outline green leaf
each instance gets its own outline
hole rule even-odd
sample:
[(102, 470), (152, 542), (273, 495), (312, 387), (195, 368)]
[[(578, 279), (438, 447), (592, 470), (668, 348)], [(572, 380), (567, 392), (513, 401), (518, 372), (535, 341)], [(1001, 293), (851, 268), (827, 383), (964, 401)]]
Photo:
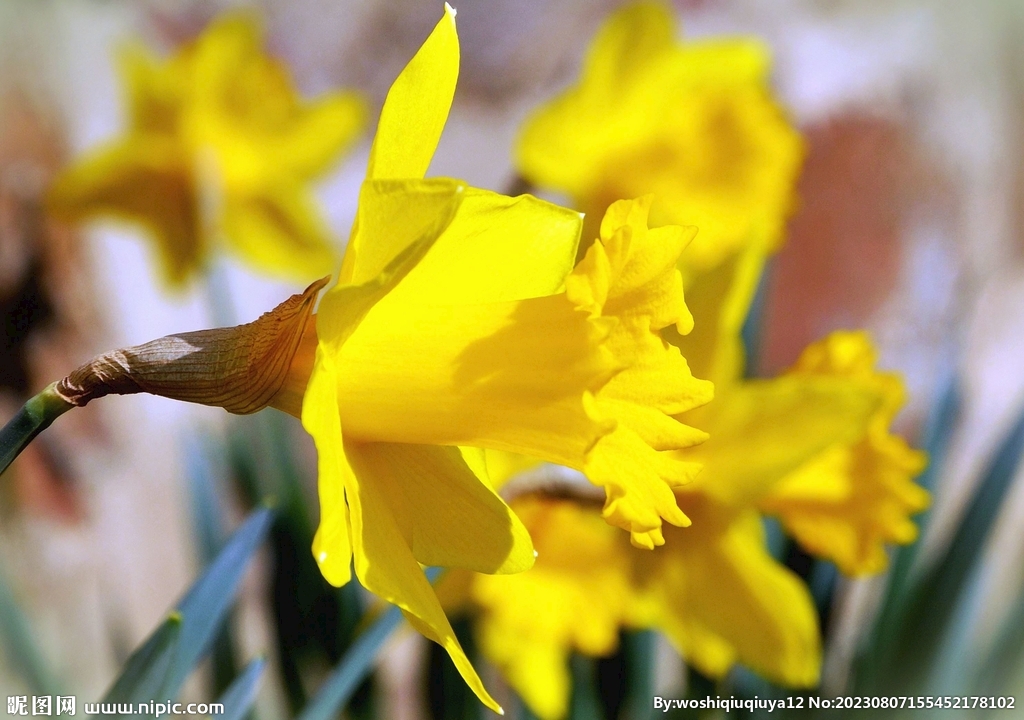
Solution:
[(252, 557), (264, 539), (273, 519), (273, 511), (267, 507), (256, 512), (236, 531), (204, 574), (190, 589), (177, 608), (183, 619), (180, 641), (181, 650), (176, 656), (168, 690), (170, 694), (175, 695), (198, 661), (202, 658), (220, 625), (224, 620), (231, 606), (238, 586)]
[(656, 689), (657, 635), (653, 630), (624, 632), (622, 638), (622, 650), (625, 656), (626, 684), (626, 691), (620, 716), (626, 720), (637, 720), (648, 716)]
[(60, 689), (45, 662), (43, 656), (34, 640), (32, 630), (28, 619), (19, 605), (5, 577), (0, 573), (0, 635), (3, 639), (3, 647), (9, 663), (26, 681), (33, 692), (40, 695), (53, 695), (60, 694)]
[[(214, 560), (224, 543), (224, 503), (221, 495), (228, 469), (224, 460), (227, 449), (215, 440), (216, 434), (193, 429), (184, 436), (183, 451), (196, 543), (202, 563), (206, 565)], [(230, 623), (224, 623), (215, 638), (211, 652), (213, 684), (217, 693), (225, 691), (239, 671), (235, 656), (235, 644)]]
[(156, 698), (166, 697), (162, 694), (168, 678), (181, 631), (182, 619), (179, 613), (173, 612), (142, 645), (134, 651), (122, 669), (121, 674), (103, 698), (100, 703), (124, 703), (147, 702)]
[[(1024, 452), (1024, 413), (1022, 413), (994, 454), (956, 531), (942, 554), (929, 568), (922, 572), (920, 580), (911, 588), (905, 618), (901, 625), (888, 676), (890, 683), (896, 683), (904, 689), (919, 690), (928, 676), (961, 679), (960, 670), (936, 669), (940, 647), (958, 646), (958, 641), (952, 636), (960, 630), (951, 625), (959, 608), (970, 602), (971, 580), (995, 520), (998, 515)], [(966, 659), (957, 651), (948, 661), (959, 663)], [(898, 689), (889, 684), (887, 688)]]
[[(954, 619), (945, 635), (937, 666), (933, 672), (932, 687), (949, 686), (952, 692), (978, 690), (983, 687), (994, 689), (1007, 680), (1009, 673), (1017, 667), (1021, 659), (1021, 644), (1024, 639), (1024, 630), (1020, 624), (1024, 617), (1024, 598), (1019, 599), (1010, 619), (987, 653), (975, 646), (974, 640), (988, 588), (983, 576), (984, 572), (981, 563), (976, 563), (971, 574), (971, 581), (959, 592)], [(987, 483), (1010, 484), (1016, 475), (1024, 453), (1024, 409), (1020, 417), (995, 454), (984, 482), (979, 490), (979, 497), (986, 489), (991, 494), (987, 499), (994, 519), (1001, 504), (1001, 498), (988, 488)], [(978, 654), (986, 654), (987, 658), (981, 659)], [(987, 537), (988, 527), (984, 529)]]
[(603, 720), (604, 714), (596, 685), (596, 661), (592, 658), (574, 653), (570, 660), (570, 665), (572, 680), (572, 692), (570, 701), (569, 720)]
[(229, 540), (216, 559), (186, 594), (166, 621), (131, 658), (103, 702), (137, 702), (176, 696), (185, 680), (205, 654), (229, 610), (239, 583), (251, 558), (261, 543), (272, 521), (273, 512), (266, 508), (253, 514)]
[(231, 684), (217, 702), (223, 705), (223, 713), (217, 716), (218, 720), (242, 720), (251, 709), (256, 697), (259, 682), (266, 664), (265, 659), (259, 658), (249, 663), (243, 671)]
[[(369, 670), (382, 646), (404, 619), (399, 608), (392, 606), (371, 624), (351, 645), (341, 661), (323, 683), (316, 694), (295, 720), (333, 720), (347, 704)], [(432, 584), (440, 576), (442, 569), (429, 567), (425, 572)]]
[(320, 689), (298, 716), (296, 720), (333, 720), (342, 708), (346, 706), (352, 695), (368, 672), (381, 647), (403, 620), (402, 612), (396, 607), (391, 607), (354, 641), (340, 663), (324, 682)]

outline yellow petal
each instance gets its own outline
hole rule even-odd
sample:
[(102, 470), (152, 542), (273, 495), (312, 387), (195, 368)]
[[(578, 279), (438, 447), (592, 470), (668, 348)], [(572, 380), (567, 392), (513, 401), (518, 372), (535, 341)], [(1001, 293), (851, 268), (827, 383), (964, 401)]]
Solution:
[(178, 131), (181, 106), (187, 92), (187, 80), (174, 63), (161, 61), (141, 45), (132, 43), (119, 48), (116, 58), (129, 119), (129, 125), (133, 133), (156, 133), (170, 136)]
[(692, 480), (699, 467), (677, 452), (704, 441), (706, 434), (678, 421), (674, 417), (711, 400), (712, 384), (694, 378), (679, 350), (663, 341), (659, 331), (670, 326), (685, 334), (693, 325), (683, 297), (681, 278), (675, 264), (694, 231), (676, 227), (648, 230), (646, 224), (651, 198), (613, 203), (602, 223), (601, 235), (567, 281), (567, 293), (575, 303), (616, 321), (607, 344), (616, 362), (624, 369), (598, 391), (595, 406), (597, 416), (617, 423), (613, 431), (600, 439), (589, 453), (582, 469), (593, 483), (605, 487), (607, 498), (604, 514), (608, 521), (629, 531), (635, 545), (649, 548), (663, 543), (661, 529), (662, 519), (678, 526), (689, 523), (677, 506), (671, 489)]
[(332, 92), (324, 95), (305, 105), (294, 118), (292, 126), (274, 147), (275, 161), (279, 161), (300, 177), (314, 177), (328, 170), (341, 152), (357, 138), (365, 126), (367, 113), (366, 101), (359, 94), (352, 92)]
[(382, 443), (364, 443), (350, 457), (360, 478), (369, 473), (385, 491), (393, 508), (400, 508), (398, 515), (403, 518), (413, 557), (421, 564), (467, 569), (484, 573), (517, 573), (533, 566), (534, 553), (529, 534), (507, 505), (469, 469), (456, 448), (421, 445)]
[(371, 150), (367, 176), (371, 179), (402, 178), (422, 178), (425, 174), (444, 127), (454, 94), (459, 68), (459, 46), (455, 23), (455, 11), (446, 4), (444, 15), (416, 54), (392, 85), (382, 109), (377, 131)]
[(323, 172), (355, 138), (365, 122), (366, 104), (358, 94), (351, 92), (329, 93), (309, 102), (298, 97), (286, 66), (261, 52), (262, 30), (257, 18), (244, 14), (230, 14), (217, 19), (197, 41), (191, 53), (192, 82), (186, 129), (191, 143), (198, 148), (210, 148), (217, 154), (225, 180), (236, 191), (243, 188), (251, 191), (280, 178), (304, 179)]
[(917, 537), (917, 527), (909, 517), (929, 506), (929, 494), (913, 481), (926, 465), (926, 455), (908, 447), (903, 440), (889, 432), (889, 426), (904, 401), (904, 389), (898, 376), (875, 371), (876, 350), (866, 333), (838, 332), (808, 347), (792, 371), (794, 377), (833, 377), (876, 393), (882, 400), (865, 431), (853, 441), (826, 450), (784, 478), (762, 502), (763, 510), (778, 515), (787, 529), (810, 551), (832, 560), (847, 574), (855, 575), (882, 572), (889, 564), (885, 543), (910, 543)]
[(336, 399), (335, 375), (330, 357), (318, 349), (317, 356), (318, 372), (314, 372), (310, 378), (302, 408), (302, 424), (313, 438), (317, 449), (320, 521), (311, 550), (327, 582), (340, 587), (351, 579), (352, 548), (350, 538), (349, 515), (345, 497), (345, 488), (354, 486), (355, 480), (343, 450), (340, 419)]
[(737, 514), (719, 509), (704, 501), (685, 505), (694, 518), (694, 527), (684, 533), (676, 531), (664, 550), (654, 556), (652, 562), (660, 562), (658, 593), (663, 593), (660, 625), (688, 661), (710, 676), (721, 677), (734, 662), (740, 662), (776, 683), (792, 687), (813, 687), (818, 681), (821, 659), (817, 617), (810, 594), (800, 579), (773, 559), (766, 550), (760, 516), (750, 509)]
[(446, 649), (463, 678), (482, 702), (497, 712), (502, 712), (500, 706), (491, 698), (458, 642), (435, 594), (411, 551), (413, 524), (409, 514), (412, 510), (401, 505), (401, 500), (388, 493), (395, 487), (386, 474), (378, 474), (379, 466), (365, 454), (373, 452), (358, 444), (347, 443), (344, 449), (354, 473), (345, 489), (350, 509), (355, 568), (361, 583), (370, 591), (402, 609), (410, 623), (420, 632)]
[(391, 301), (442, 305), (492, 303), (546, 296), (559, 292), (574, 264), (582, 221), (580, 214), (527, 195), (513, 198), (476, 188), (467, 188), (455, 217), (424, 258), (392, 294)]
[(223, 215), (223, 228), (229, 245), (252, 265), (269, 274), (299, 281), (332, 273), (339, 255), (312, 199), (305, 189), (297, 185), (279, 182), (274, 192), (265, 194), (230, 197), (225, 204)]
[(499, 491), (514, 476), (539, 466), (543, 461), (525, 455), (495, 450), (486, 450), (484, 456), (488, 480), (492, 487)]
[(327, 167), (354, 138), (366, 115), (362, 102), (351, 93), (335, 93), (309, 104), (298, 97), (285, 66), (262, 52), (262, 28), (254, 15), (236, 12), (213, 21), (200, 36), (163, 61), (137, 46), (125, 46), (118, 55), (130, 125), (123, 138), (76, 163), (58, 179), (53, 207), (74, 219), (89, 215), (111, 215), (140, 223), (155, 236), (163, 271), (170, 284), (179, 286), (204, 265), (208, 252), (226, 236), (228, 244), (261, 269), (307, 282), (334, 266), (334, 254), (324, 222), (303, 183)]
[(749, 381), (732, 387), (707, 408), (696, 412), (694, 422), (701, 422), (710, 434), (709, 441), (689, 452), (692, 459), (705, 465), (699, 482), (703, 491), (724, 503), (737, 506), (757, 503), (788, 473), (835, 444), (852, 442), (863, 435), (879, 405), (879, 395), (862, 386), (829, 377), (783, 377), (772, 380)]
[(584, 87), (597, 94), (633, 83), (663, 53), (674, 45), (676, 30), (676, 20), (670, 7), (657, 2), (638, 2), (623, 7), (611, 14), (600, 29), (588, 51), (583, 73)]
[(317, 328), (320, 342), (336, 353), (375, 303), (390, 292), (419, 263), (451, 222), (462, 200), (465, 186), (456, 181), (455, 180), (379, 181), (365, 183), (361, 191), (359, 208), (351, 239), (344, 258), (338, 284), (325, 294), (321, 302)]
[(207, 251), (206, 242), (198, 228), (198, 210), (192, 182), (179, 145), (154, 135), (100, 147), (60, 174), (50, 189), (47, 203), (55, 216), (72, 221), (110, 216), (140, 225), (154, 236), (161, 270), (168, 283), (176, 288), (182, 286), (194, 271), (205, 262)]

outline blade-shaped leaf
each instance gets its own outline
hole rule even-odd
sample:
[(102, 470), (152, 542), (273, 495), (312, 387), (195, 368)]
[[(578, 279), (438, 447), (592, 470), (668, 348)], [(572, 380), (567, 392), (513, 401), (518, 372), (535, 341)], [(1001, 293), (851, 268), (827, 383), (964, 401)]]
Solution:
[(215, 560), (192, 586), (163, 625), (134, 653), (120, 676), (106, 696), (104, 702), (137, 702), (176, 696), (185, 680), (206, 652), (229, 610), (239, 583), (251, 558), (263, 540), (274, 513), (267, 507), (251, 516), (231, 537)]
[[(225, 462), (226, 448), (216, 440), (216, 434), (193, 429), (184, 435), (183, 448), (196, 544), (203, 564), (213, 562), (224, 543), (225, 532), (223, 519), (225, 515), (222, 489), (228, 472)], [(235, 644), (230, 623), (224, 623), (215, 638), (211, 652), (212, 658), (212, 670), (215, 692), (224, 692), (233, 681), (238, 672), (238, 664), (235, 657)]]
[(167, 688), (168, 696), (175, 695), (186, 678), (204, 654), (231, 606), (238, 586), (252, 557), (264, 539), (273, 519), (273, 511), (267, 507), (256, 512), (236, 531), (204, 574), (192, 587), (177, 607), (183, 619), (179, 642), (180, 650), (177, 654)]
[[(992, 647), (987, 649), (974, 675), (975, 683), (974, 691), (996, 694), (1006, 690), (1007, 684), (1014, 675), (1020, 672), (1024, 659), (1024, 594), (1017, 598), (1014, 608), (1002, 623), (1002, 632), (998, 633)], [(1014, 429), (1001, 447), (994, 466), (1002, 466), (1011, 479), (1016, 473), (1024, 456), (1024, 410), (1021, 415)], [(980, 599), (972, 598), (976, 606)]]
[(369, 670), (382, 646), (404, 619), (398, 607), (391, 607), (354, 641), (340, 663), (324, 682), (320, 689), (303, 710), (296, 720), (332, 720), (347, 703)]
[(148, 701), (160, 697), (169, 675), (181, 631), (182, 619), (178, 612), (173, 612), (141, 646), (134, 651), (122, 669), (121, 674), (103, 698), (101, 703), (130, 703)]
[(10, 666), (18, 671), (27, 682), (29, 687), (38, 694), (57, 694), (60, 690), (48, 667), (38, 646), (35, 641), (29, 621), (15, 597), (5, 577), (0, 573), (0, 636), (3, 640), (2, 644)]
[(223, 712), (217, 716), (219, 720), (242, 720), (251, 708), (255, 700), (258, 687), (266, 662), (264, 658), (258, 658), (248, 664), (243, 671), (231, 684), (220, 698), (218, 702), (223, 705)]
[[(1022, 413), (997, 449), (957, 529), (944, 552), (935, 563), (922, 573), (920, 580), (910, 590), (906, 616), (901, 626), (893, 658), (894, 668), (888, 679), (907, 689), (908, 682), (917, 687), (934, 668), (937, 652), (952, 630), (949, 625), (961, 605), (969, 600), (970, 580), (984, 548), (1024, 452), (1024, 413)], [(951, 673), (945, 672), (944, 677), (953, 677)]]

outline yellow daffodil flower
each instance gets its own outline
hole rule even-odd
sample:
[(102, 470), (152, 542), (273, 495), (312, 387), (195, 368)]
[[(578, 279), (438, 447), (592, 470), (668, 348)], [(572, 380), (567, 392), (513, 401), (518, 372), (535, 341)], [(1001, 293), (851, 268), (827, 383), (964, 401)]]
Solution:
[(271, 405), (300, 418), (317, 445), (321, 516), (312, 551), (326, 580), (340, 586), (356, 575), (365, 588), (401, 608), (414, 627), (446, 648), (467, 683), (485, 704), (499, 711), (463, 651), (421, 566), (432, 565), (503, 574), (530, 568), (536, 555), (524, 525), (489, 485), (486, 452), (523, 455), (581, 470), (603, 491), (605, 519), (629, 531), (633, 544), (648, 548), (663, 542), (663, 524), (688, 525), (672, 491), (694, 475), (696, 467), (682, 452), (706, 437), (677, 418), (711, 398), (712, 384), (693, 378), (680, 351), (660, 338), (666, 328), (683, 338), (692, 326), (676, 264), (694, 230), (675, 227), (648, 230), (649, 197), (612, 203), (584, 260), (575, 266), (582, 215), (529, 196), (513, 198), (467, 186), (457, 179), (424, 178), (449, 113), (460, 66), (454, 11), (447, 4), (445, 14), (390, 90), (383, 106), (352, 232), (337, 282), (312, 311), (326, 277), (247, 325), (179, 334), (101, 355), (30, 401), (35, 433), (64, 411), (105, 395), (146, 392), (246, 414)]
[(260, 26), (251, 16), (233, 14), (215, 21), (195, 40), (164, 61), (137, 46), (125, 48), (118, 56), (130, 124), (124, 134), (89, 153), (57, 177), (48, 203), (54, 215), (74, 221), (98, 217), (113, 217), (141, 225), (153, 239), (162, 277), (172, 288), (184, 286), (220, 244), (259, 270), (302, 282), (332, 272), (338, 256), (308, 185), (310, 180), (326, 171), (355, 140), (365, 123), (365, 102), (353, 92), (334, 92), (309, 103), (298, 98), (283, 64), (263, 53)]
[[(817, 683), (820, 661), (820, 643), (813, 601), (801, 580), (767, 553), (759, 514), (750, 508), (736, 512), (696, 493), (680, 498), (694, 525), (686, 530), (668, 529), (665, 546), (652, 553), (634, 548), (602, 521), (595, 507), (576, 501), (528, 495), (511, 503), (530, 531), (539, 555), (532, 570), (512, 577), (475, 575), (468, 587), (468, 598), (479, 613), (476, 628), (482, 652), (494, 663), (535, 714), (544, 720), (558, 720), (566, 716), (571, 687), (567, 660), (573, 651), (599, 657), (615, 651), (621, 628), (660, 629), (693, 667), (718, 678), (738, 661), (785, 686), (810, 687)], [(442, 582), (460, 582), (455, 575)]]
[(764, 264), (764, 253), (755, 247), (734, 255), (712, 271), (694, 277), (688, 293), (689, 304), (698, 321), (693, 334), (668, 338), (689, 358), (695, 372), (716, 382), (716, 402), (688, 413), (685, 419), (707, 431), (712, 439), (689, 453), (705, 466), (697, 484), (726, 504), (755, 507), (768, 514), (777, 514), (796, 539), (814, 554), (835, 561), (843, 572), (854, 575), (883, 571), (887, 565), (886, 542), (909, 543), (916, 537), (916, 527), (909, 517), (927, 507), (929, 495), (912, 480), (923, 468), (926, 458), (888, 430), (904, 401), (903, 383), (897, 375), (875, 370), (876, 352), (866, 332), (836, 332), (809, 347), (790, 371), (775, 379), (742, 379), (744, 362), (740, 332)]
[(664, 326), (685, 334), (691, 325), (675, 263), (692, 233), (681, 228), (646, 229), (649, 199), (612, 204), (586, 260), (573, 269), (581, 224), (581, 215), (527, 196), (511, 198), (467, 186), (456, 179), (423, 179), (448, 114), (458, 74), (459, 52), (453, 12), (450, 8), (394, 84), (383, 107), (354, 226), (338, 282), (322, 299), (315, 325), (316, 352), (311, 372), (305, 363), (314, 338), (307, 338), (298, 352), (294, 375), (273, 404), (296, 414), (296, 388), (304, 389), (301, 416), (319, 451), (321, 521), (313, 549), (325, 577), (336, 586), (349, 581), (351, 563), (364, 587), (402, 608), (414, 626), (446, 648), (469, 685), (488, 706), (496, 708), (459, 645), (420, 564), (459, 567), (486, 573), (515, 573), (533, 565), (534, 551), (524, 526), (475, 471), (483, 474), (479, 448), (514, 452), (577, 468), (606, 490), (608, 520), (627, 529), (639, 545), (660, 544), (662, 519), (679, 526), (688, 522), (677, 506), (671, 488), (691, 478), (696, 468), (678, 453), (705, 437), (674, 418), (710, 398), (711, 385), (693, 378), (680, 352), (659, 338)]
[(688, 250), (688, 264), (699, 270), (708, 270), (736, 249), (752, 242), (770, 250), (780, 242), (785, 220), (793, 205), (792, 194), (803, 153), (802, 142), (774, 100), (768, 84), (770, 57), (767, 47), (754, 39), (704, 40), (678, 43), (674, 13), (668, 6), (642, 2), (621, 8), (605, 23), (588, 52), (579, 82), (537, 111), (523, 127), (515, 156), (522, 175), (533, 184), (567, 193), (580, 209), (596, 220), (613, 200), (653, 193), (658, 198), (651, 223), (695, 225), (701, 230)]

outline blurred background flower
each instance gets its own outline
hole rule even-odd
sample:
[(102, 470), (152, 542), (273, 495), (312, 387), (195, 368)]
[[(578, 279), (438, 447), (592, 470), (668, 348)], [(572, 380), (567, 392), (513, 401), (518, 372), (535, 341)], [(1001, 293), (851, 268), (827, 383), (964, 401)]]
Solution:
[[(890, 557), (891, 574), (851, 580), (789, 542), (779, 524), (764, 527), (773, 562), (804, 578), (823, 640), (822, 694), (916, 689), (945, 695), (976, 688), (970, 678), (996, 667), (985, 692), (1012, 694), (1024, 681), (1018, 661), (1022, 574), (1024, 491), (1019, 481), (1024, 397), (1024, 275), (1021, 234), (1022, 138), (1016, 119), (1024, 100), (1021, 8), (998, 0), (970, 4), (725, 0), (681, 0), (672, 7), (684, 40), (755, 48), (758, 103), (770, 87), (775, 106), (760, 116), (784, 149), (780, 173), (796, 176), (796, 203), (782, 202), (763, 283), (750, 291), (759, 322), (745, 325), (749, 375), (771, 379), (796, 363), (807, 346), (836, 330), (867, 328), (877, 344), (878, 368), (903, 376), (907, 405), (893, 420), (896, 431), (930, 453), (932, 508), (915, 521), (925, 526), (921, 541)], [(271, 533), (271, 552), (257, 560), (218, 658), (269, 655), (257, 707), (261, 717), (282, 717), (299, 709), (347, 646), (364, 600), (326, 589), (308, 553), (315, 521), (293, 508), (312, 507), (312, 446), (296, 427), (273, 419), (243, 426), (214, 411), (134, 396), (65, 418), (4, 477), (0, 595), (4, 635), (0, 682), (8, 695), (59, 690), (98, 700), (125, 661), (205, 564), (252, 500), (273, 487), (285, 510)], [(302, 287), (264, 277), (238, 253), (213, 260), (209, 297), (193, 288), (169, 299), (154, 281), (145, 232), (107, 225), (70, 229), (47, 216), (45, 194), (53, 179), (105, 143), (118, 142), (132, 125), (116, 64), (117, 48), (134, 41), (169, 59), (198, 39), (226, 3), (11, 1), (0, 6), (0, 284), (7, 327), (2, 386), (6, 413), (99, 350), (257, 315)], [(429, 172), (499, 191), (521, 188), (519, 171), (550, 199), (583, 207), (575, 189), (533, 177), (513, 161), (522, 126), (540, 105), (578, 83), (586, 49), (616, 3), (552, 0), (524, 7), (467, 0), (458, 6), (463, 70), (451, 117)], [(267, 62), (292, 76), (300, 107), (342, 87), (362, 92), (374, 118), (390, 83), (436, 22), (441, 8), (422, 2), (267, 2), (245, 6), (265, 25)], [(581, 689), (594, 671), (604, 680), (592, 695), (604, 709), (650, 708), (650, 695), (714, 692), (708, 679), (644, 634), (578, 640), (577, 650), (616, 653), (594, 666), (577, 656), (567, 667)], [(374, 680), (379, 717), (463, 717), (444, 658), (404, 639), (387, 653)], [(292, 188), (305, 188), (314, 168), (328, 172), (293, 217), (314, 217), (323, 246), (347, 237), (369, 151), (368, 138), (292, 174)], [(724, 689), (738, 694), (775, 692), (742, 668), (726, 675)], [(198, 673), (185, 692), (207, 700), (235, 674)], [(795, 480), (774, 510), (782, 517), (808, 499)], [(595, 716), (582, 691), (568, 702), (577, 717)], [(287, 198), (274, 188), (258, 196), (263, 208)], [(370, 713), (372, 692), (366, 688), (352, 711)], [(263, 232), (265, 213), (246, 226), (245, 239)], [(645, 687), (623, 687), (624, 676), (651, 678)], [(454, 625), (472, 655), (470, 626)], [(911, 540), (896, 522), (883, 537)], [(777, 125), (788, 116), (803, 144)], [(272, 468), (291, 467), (287, 483)]]

